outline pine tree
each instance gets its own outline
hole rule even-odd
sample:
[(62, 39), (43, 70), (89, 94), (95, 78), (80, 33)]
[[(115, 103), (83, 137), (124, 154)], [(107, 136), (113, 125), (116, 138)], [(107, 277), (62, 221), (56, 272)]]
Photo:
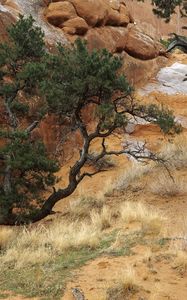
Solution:
[[(95, 163), (104, 157), (111, 155), (128, 154), (140, 159), (159, 159), (152, 153), (144, 153), (144, 146), (131, 150), (127, 146), (119, 151), (108, 150), (105, 139), (118, 129), (123, 128), (127, 125), (130, 116), (139, 116), (151, 122), (158, 124), (165, 133), (174, 132), (181, 130), (174, 122), (174, 117), (170, 111), (153, 105), (147, 107), (138, 105), (131, 96), (132, 88), (128, 83), (125, 76), (118, 74), (123, 61), (119, 57), (111, 54), (106, 49), (89, 52), (84, 41), (79, 39), (70, 49), (59, 45), (55, 54), (51, 54), (46, 50), (41, 29), (34, 25), (33, 18), (22, 18), (9, 30), (10, 40), (9, 44), (0, 44), (0, 93), (1, 107), (4, 107), (5, 113), (0, 132), (1, 143), (0, 152), (0, 224), (21, 224), (39, 221), (51, 213), (55, 204), (73, 193), (81, 181), (87, 176), (91, 177), (104, 170), (96, 170), (92, 172), (86, 172), (83, 168), (90, 159), (90, 147), (95, 139), (101, 139), (102, 151), (94, 159)], [(78, 159), (69, 170), (68, 183), (65, 188), (54, 189), (48, 198), (44, 199), (44, 188), (54, 184), (56, 179), (55, 173), (59, 168), (57, 161), (50, 159), (42, 141), (32, 139), (32, 132), (40, 122), (47, 112), (58, 115), (61, 119), (68, 118), (72, 131), (79, 131), (82, 138), (82, 146)], [(91, 104), (95, 117), (95, 127), (91, 132), (84, 120), (83, 113)], [(34, 116), (30, 112), (30, 104), (35, 96), (40, 97), (41, 106), (39, 111)]]
[(165, 19), (166, 22), (169, 22), (172, 15), (176, 13), (176, 9), (178, 6), (182, 17), (187, 17), (187, 1), (185, 0), (152, 0), (153, 7), (154, 5), (153, 11), (157, 16), (162, 18)]
[(33, 95), (38, 95), (39, 83), (43, 74), (42, 65), (42, 60), (45, 53), (45, 45), (43, 39), (43, 33), (39, 27), (33, 26), (34, 21), (31, 16), (27, 19), (21, 17), (19, 21), (9, 29), (9, 35), (10, 39), (9, 44), (0, 44), (0, 90), (1, 108), (5, 110), (5, 117), (0, 132), (1, 143), (0, 154), (0, 219), (5, 223), (18, 223), (26, 219), (27, 215), (34, 214), (34, 212), (40, 204), (41, 200), (41, 192), (46, 186), (54, 184), (55, 180), (54, 172), (58, 171), (58, 166), (57, 162), (49, 159), (42, 141), (36, 140), (32, 140), (31, 133), (38, 124), (41, 118), (39, 111), (37, 116), (31, 116), (26, 128), (23, 125), (24, 121), (28, 116), (30, 112), (30, 107)]

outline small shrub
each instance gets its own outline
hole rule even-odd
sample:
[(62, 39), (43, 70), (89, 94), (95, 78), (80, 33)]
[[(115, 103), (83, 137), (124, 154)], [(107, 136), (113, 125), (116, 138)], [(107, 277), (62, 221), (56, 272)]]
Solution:
[(91, 216), (92, 223), (98, 228), (101, 230), (103, 230), (111, 227), (112, 223), (112, 221), (113, 217), (111, 208), (107, 207), (108, 206), (103, 206), (103, 207), (100, 213), (93, 211), (92, 212), (90, 216)]
[(187, 139), (185, 135), (182, 134), (178, 136), (171, 142), (173, 143), (167, 143), (164, 147), (161, 152), (161, 157), (167, 162), (169, 166), (174, 168), (179, 169), (187, 167)]
[(127, 268), (126, 272), (123, 274), (122, 275), (120, 281), (113, 286), (114, 287), (109, 287), (106, 292), (106, 300), (122, 300), (120, 299), (126, 300), (131, 298), (128, 297), (130, 297), (137, 292), (138, 292), (139, 288), (138, 287), (136, 278), (134, 270), (130, 268), (129, 269)]
[(158, 195), (166, 197), (175, 197), (175, 196), (184, 194), (187, 192), (186, 181), (182, 179), (176, 178), (174, 178), (174, 180), (168, 175), (170, 174), (163, 173), (155, 177), (154, 182), (153, 181), (150, 185), (150, 189), (152, 193)]
[(185, 274), (187, 271), (187, 252), (185, 251), (178, 251), (176, 255), (176, 257), (173, 264), (173, 268), (177, 269), (181, 275)]
[(164, 47), (165, 48), (167, 49), (170, 43), (171, 43), (171, 39), (162, 39), (161, 37), (160, 42)]
[(140, 222), (141, 224), (142, 230), (147, 233), (155, 234), (159, 234), (164, 220), (164, 218), (160, 212), (147, 207), (142, 203), (138, 202), (132, 202), (128, 201), (121, 205), (120, 211), (121, 219), (126, 223), (136, 222)]
[(139, 163), (134, 163), (126, 169), (124, 173), (120, 174), (120, 175), (117, 179), (113, 185), (113, 188), (120, 190), (126, 189), (131, 183), (135, 184), (135, 181), (139, 179), (144, 175), (148, 173), (151, 169), (151, 166), (149, 165), (143, 165)]

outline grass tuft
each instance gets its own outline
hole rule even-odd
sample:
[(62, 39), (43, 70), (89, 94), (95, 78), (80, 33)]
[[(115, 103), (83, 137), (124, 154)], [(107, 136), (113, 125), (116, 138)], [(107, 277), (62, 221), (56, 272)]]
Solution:
[(180, 179), (176, 177), (173, 179), (166, 173), (162, 173), (158, 175), (150, 185), (150, 189), (153, 194), (159, 195), (165, 197), (174, 197), (178, 195), (182, 195), (186, 193), (187, 191), (186, 181), (184, 179)]
[(106, 292), (106, 300), (113, 300), (130, 299), (129, 297), (138, 292), (139, 288), (138, 288), (136, 276), (134, 270), (130, 268), (127, 268), (123, 275), (122, 273), (121, 279), (112, 287), (109, 287)]
[(140, 222), (142, 227), (142, 230), (147, 233), (158, 234), (160, 233), (163, 224), (164, 218), (162, 214), (159, 211), (153, 210), (144, 205), (143, 203), (139, 202), (132, 202), (128, 201), (123, 204), (122, 204), (120, 209), (121, 219), (126, 223), (136, 222)]

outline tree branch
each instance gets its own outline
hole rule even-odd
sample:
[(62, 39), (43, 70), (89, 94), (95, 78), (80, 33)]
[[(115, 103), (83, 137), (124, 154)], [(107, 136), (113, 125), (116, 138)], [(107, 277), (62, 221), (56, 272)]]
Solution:
[(33, 123), (28, 126), (25, 130), (25, 132), (29, 134), (30, 133), (38, 126), (39, 122), (40, 121), (34, 121)]

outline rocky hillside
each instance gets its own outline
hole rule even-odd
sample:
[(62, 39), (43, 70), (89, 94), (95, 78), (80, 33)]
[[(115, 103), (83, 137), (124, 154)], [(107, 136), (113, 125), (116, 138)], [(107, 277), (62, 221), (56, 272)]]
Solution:
[(81, 37), (87, 40), (89, 49), (98, 48), (106, 48), (114, 53), (120, 53), (124, 60), (123, 70), (127, 75), (130, 82), (134, 84), (144, 82), (157, 71), (160, 66), (166, 60), (162, 56), (164, 52), (160, 43), (152, 36), (147, 34), (134, 23), (134, 20), (127, 7), (124, 0), (87, 1), (89, 2), (77, 0), (66, 1), (16, 0), (0, 0), (0, 41), (6, 39), (6, 28), (18, 17), (19, 13), (26, 15), (32, 15), (40, 27), (45, 31), (46, 42), (51, 49), (57, 41), (66, 44), (74, 41), (77, 37)]

